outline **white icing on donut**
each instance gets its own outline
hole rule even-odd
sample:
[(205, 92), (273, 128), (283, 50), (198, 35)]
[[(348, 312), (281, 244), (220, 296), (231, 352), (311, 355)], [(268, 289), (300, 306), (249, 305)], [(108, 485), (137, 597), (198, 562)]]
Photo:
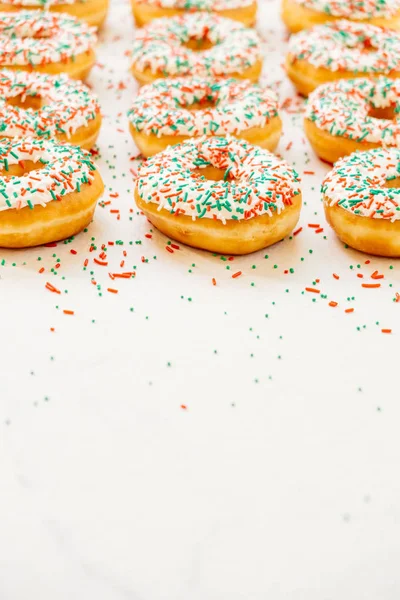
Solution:
[[(150, 135), (162, 136), (187, 135), (191, 136), (237, 134), (252, 127), (263, 127), (274, 117), (278, 116), (278, 103), (276, 94), (272, 91), (246, 81), (228, 80), (215, 80), (208, 78), (189, 77), (173, 79), (161, 79), (142, 87), (128, 114), (131, 125), (138, 131)], [(198, 110), (189, 110), (194, 104), (198, 105)], [(200, 108), (205, 102), (208, 106), (204, 109)]]
[[(198, 75), (203, 76), (228, 75), (235, 72), (242, 72), (256, 63), (261, 57), (260, 41), (256, 32), (252, 29), (246, 28), (238, 22), (205, 12), (189, 13), (182, 16), (154, 20), (147, 26), (137, 31), (132, 56), (134, 68), (142, 72), (148, 68), (153, 73), (158, 73), (162, 75)], [(213, 45), (210, 49), (198, 52), (185, 47), (184, 43), (194, 39), (200, 41), (206, 39)]]
[(387, 18), (393, 17), (400, 9), (400, 0), (295, 0), (295, 2), (305, 8), (337, 17), (348, 19), (358, 20), (369, 19), (378, 17)]
[(289, 61), (293, 63), (299, 60), (303, 60), (318, 68), (322, 67), (331, 71), (344, 71), (358, 73), (372, 73), (377, 72), (387, 74), (395, 70), (400, 70), (400, 34), (390, 30), (384, 30), (375, 26), (341, 20), (316, 26), (308, 30), (302, 31), (290, 37), (288, 52)]
[(41, 65), (59, 62), (68, 58), (72, 58), (91, 49), (97, 40), (95, 29), (73, 17), (63, 13), (53, 13), (38, 11), (22, 11), (9, 13), (0, 13), (0, 67), (12, 65)]
[(136, 0), (137, 4), (141, 4), (159, 7), (165, 9), (179, 9), (199, 11), (211, 11), (234, 10), (240, 8), (248, 7), (254, 4), (254, 0)]
[[(229, 137), (205, 137), (191, 139), (154, 156), (144, 163), (139, 172), (137, 182), (137, 191), (141, 199), (145, 202), (158, 204), (158, 210), (164, 209), (175, 215), (179, 214), (189, 216), (194, 220), (198, 218), (217, 219), (224, 223), (229, 220), (246, 220), (264, 214), (272, 215), (281, 213), (286, 207), (291, 205), (294, 196), (300, 193), (298, 175), (287, 163), (270, 152), (243, 141)], [(201, 175), (201, 170), (209, 165), (224, 171), (224, 178), (220, 181), (209, 180)]]
[[(15, 137), (28, 136), (44, 138), (48, 138), (63, 134), (69, 137), (81, 127), (85, 127), (100, 114), (100, 107), (96, 98), (83, 83), (69, 78), (64, 74), (56, 75), (4, 69), (0, 71), (0, 136)], [(21, 102), (30, 97), (41, 97), (43, 105), (41, 109), (35, 110), (30, 108), (26, 109), (11, 105), (7, 101), (21, 96)]]
[[(345, 79), (325, 84), (317, 88), (309, 97), (305, 114), (305, 118), (313, 122), (318, 128), (328, 132), (332, 135), (360, 141), (400, 146), (400, 80), (394, 80), (382, 76), (374, 80), (359, 78), (352, 80)], [(394, 120), (374, 118), (369, 115), (371, 109), (387, 108), (392, 107), (397, 115)]]
[[(68, 144), (64, 145), (53, 142), (26, 138), (22, 140), (0, 140), (0, 168), (3, 173), (0, 177), (0, 211), (28, 206), (32, 208), (36, 205), (44, 206), (48, 203), (54, 201), (67, 201), (69, 193), (81, 190), (81, 186), (92, 181), (94, 172), (96, 168), (92, 161), (89, 153), (77, 147)], [(23, 167), (24, 161), (31, 161), (38, 164), (38, 169), (30, 171), (21, 176), (6, 176), (10, 165), (19, 164)]]
[(379, 148), (365, 152), (356, 152), (338, 161), (333, 169), (326, 177), (321, 188), (324, 203), (330, 206), (336, 205), (356, 215), (377, 219), (386, 219), (392, 222), (400, 220), (400, 188), (384, 187), (392, 180), (400, 178), (400, 150), (396, 148), (385, 149)]

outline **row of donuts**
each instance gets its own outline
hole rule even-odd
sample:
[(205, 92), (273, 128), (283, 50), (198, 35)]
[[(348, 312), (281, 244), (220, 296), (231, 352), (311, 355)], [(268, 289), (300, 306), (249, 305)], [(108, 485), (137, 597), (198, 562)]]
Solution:
[(79, 232), (91, 222), (97, 202), (104, 188), (100, 174), (88, 150), (95, 144), (101, 125), (100, 107), (96, 97), (80, 80), (87, 76), (95, 60), (94, 47), (97, 40), (94, 28), (70, 15), (54, 12), (29, 10), (16, 12), (0, 12), (0, 130), (2, 138), (0, 142), (0, 245), (4, 247), (27, 247), (67, 238)]
[[(341, 20), (335, 20), (291, 36), (286, 63), (287, 73), (302, 94), (306, 95), (313, 90), (306, 110), (305, 131), (318, 155), (331, 163), (355, 150), (379, 149), (365, 157), (354, 157), (338, 165), (322, 185), (326, 216), (341, 239), (357, 249), (393, 257), (400, 254), (400, 244), (397, 240), (398, 195), (392, 173), (388, 179), (382, 179), (382, 165), (395, 161), (399, 124), (393, 118), (399, 110), (399, 84), (395, 79), (400, 71), (400, 34), (373, 25)], [(182, 16), (158, 19), (139, 31), (134, 47), (132, 71), (140, 83), (155, 82), (141, 90), (129, 115), (131, 131), (137, 145), (145, 156), (150, 156), (170, 145), (194, 136), (234, 135), (270, 150), (274, 149), (280, 134), (279, 117), (271, 95), (254, 84), (211, 80), (224, 74), (256, 81), (261, 71), (261, 53), (256, 32), (215, 15), (188, 13)], [(178, 192), (175, 201), (158, 205), (158, 211), (164, 218), (178, 211), (183, 229), (200, 229), (184, 217), (188, 211)], [(191, 218), (200, 221), (200, 215), (222, 221), (221, 212), (203, 209), (207, 202)], [(229, 181), (210, 184), (217, 195), (232, 190)], [(162, 230), (170, 236), (178, 219), (169, 219)], [(270, 205), (266, 211), (274, 228), (273, 209)], [(195, 73), (199, 77), (183, 80), (175, 77)], [(338, 194), (336, 172), (340, 172), (341, 189)], [(211, 47), (203, 52), (192, 52), (193, 44), (201, 49)], [(261, 248), (269, 238), (265, 235), (259, 241)], [(369, 185), (372, 168), (374, 172), (374, 186)], [(255, 214), (246, 212), (245, 220), (252, 219)], [(239, 251), (236, 247), (229, 252), (246, 252), (245, 246)], [(276, 207), (276, 216), (284, 209)], [(189, 242), (181, 235), (178, 240)]]

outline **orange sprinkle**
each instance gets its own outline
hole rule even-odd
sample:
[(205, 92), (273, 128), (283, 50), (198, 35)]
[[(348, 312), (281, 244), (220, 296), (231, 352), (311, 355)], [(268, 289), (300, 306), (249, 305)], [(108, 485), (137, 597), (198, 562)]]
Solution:
[(338, 275), (335, 273), (332, 274), (335, 279), (338, 280), (340, 279), (339, 275)]
[(382, 329), (381, 332), (387, 334), (388, 334), (392, 333), (392, 329)]
[(321, 227), (315, 230), (316, 235), (317, 234), (318, 234), (324, 231), (322, 227)]
[(354, 312), (354, 308), (347, 308), (349, 309), (345, 309), (345, 313), (350, 313)]
[(304, 171), (304, 174), (307, 175), (313, 175), (316, 173), (313, 171)]
[(297, 235), (302, 231), (303, 227), (299, 227), (298, 229), (293, 232), (293, 236), (296, 236)]
[(149, 239), (153, 238), (152, 237), (152, 234), (145, 234), (145, 237)]
[(236, 278), (242, 275), (242, 272), (240, 271), (237, 272), (232, 275), (232, 278)]
[(372, 284), (367, 283), (363, 283), (362, 286), (362, 287), (370, 289), (374, 288), (378, 288), (382, 286), (381, 285), (380, 283)]
[(85, 268), (88, 264), (88, 259), (86, 258), (84, 262), (84, 263)]
[(108, 264), (108, 262), (99, 260), (95, 258), (93, 259), (95, 263), (101, 266), (107, 266)]
[(329, 306), (334, 307), (335, 307), (339, 304), (338, 303), (334, 301), (330, 301), (329, 304)]
[(373, 274), (372, 272), (371, 278), (376, 280), (377, 279), (383, 279), (384, 277), (384, 275), (382, 274), (378, 274), (380, 273), (376, 270)]
[(174, 253), (173, 249), (168, 245), (165, 247), (168, 252), (173, 253)]
[(48, 281), (45, 286), (49, 291), (56, 293), (61, 294), (60, 290), (59, 290), (50, 283)]
[(212, 278), (212, 283), (215, 287), (216, 285), (216, 279), (214, 278)]
[(68, 310), (64, 309), (63, 312), (64, 314), (69, 315), (73, 315), (75, 314), (74, 311), (70, 310)]
[(308, 226), (308, 227), (313, 228), (318, 228), (321, 226), (318, 224), (309, 223)]
[(76, 255), (77, 253), (77, 251), (73, 249), (71, 249), (70, 252), (71, 254)]
[(107, 291), (111, 293), (117, 294), (118, 292), (119, 291), (113, 288), (107, 288)]
[(55, 330), (54, 326), (53, 328), (52, 326), (50, 329), (51, 332), (54, 332)]
[(358, 278), (362, 278), (365, 276), (363, 274), (359, 273), (357, 275)]
[(320, 292), (320, 290), (315, 288), (306, 287), (305, 290), (308, 292), (310, 292), (319, 294)]
[(38, 272), (41, 273), (43, 273), (45, 269), (44, 268), (43, 266)]

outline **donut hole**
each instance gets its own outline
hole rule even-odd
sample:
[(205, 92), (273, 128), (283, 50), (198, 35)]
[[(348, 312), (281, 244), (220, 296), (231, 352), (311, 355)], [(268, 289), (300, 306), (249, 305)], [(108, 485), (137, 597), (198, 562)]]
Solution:
[(385, 188), (400, 188), (400, 177), (397, 177), (397, 178), (389, 180), (387, 180), (383, 186)]
[(8, 98), (6, 99), (7, 104), (11, 106), (16, 107), (27, 110), (28, 109), (34, 110), (38, 110), (44, 106), (45, 102), (43, 98), (39, 95), (29, 95), (20, 93), (20, 95)]
[(214, 101), (207, 98), (206, 99), (196, 102), (192, 104), (182, 105), (182, 109), (183, 108), (192, 112), (198, 111), (201, 110), (205, 110), (215, 108), (216, 104), (217, 106), (217, 102), (215, 99)]
[(203, 168), (195, 170), (195, 175), (198, 176), (203, 177), (208, 180), (217, 181), (222, 181), (224, 178), (226, 173), (225, 169), (218, 168), (210, 165)]
[(380, 107), (375, 107), (370, 105), (368, 112), (368, 116), (376, 119), (385, 120), (393, 120), (397, 117), (398, 113), (396, 113), (396, 106)]
[(0, 170), (0, 176), (5, 177), (9, 177), (13, 176), (20, 177), (29, 173), (32, 171), (38, 171), (44, 168), (45, 164), (28, 160), (23, 160), (16, 164), (12, 164), (8, 165), (8, 169), (4, 169), (4, 168)]
[(182, 46), (195, 52), (203, 52), (210, 49), (214, 47), (214, 44), (207, 38), (198, 38), (192, 37), (182, 43)]

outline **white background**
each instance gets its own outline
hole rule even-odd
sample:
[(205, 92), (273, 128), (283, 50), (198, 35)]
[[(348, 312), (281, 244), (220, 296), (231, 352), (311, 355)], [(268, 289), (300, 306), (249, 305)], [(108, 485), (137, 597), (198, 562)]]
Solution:
[[(0, 251), (0, 299), (2, 310), (0, 352), (0, 600), (162, 600), (395, 600), (400, 596), (399, 369), (400, 304), (392, 300), (400, 289), (398, 262), (368, 257), (342, 246), (324, 220), (318, 188), (328, 168), (314, 157), (302, 133), (301, 103), (281, 70), (286, 44), (277, 1), (261, 3), (258, 27), (265, 41), (264, 83), (273, 85), (290, 112), (283, 113), (285, 131), (278, 151), (298, 169), (303, 181), (304, 205), (299, 235), (263, 252), (230, 261), (182, 246), (172, 254), (166, 251), (167, 239), (152, 228), (134, 207), (130, 156), (137, 154), (128, 132), (126, 113), (137, 88), (127, 69), (134, 30), (129, 4), (112, 4), (89, 82), (100, 97), (104, 115), (98, 163), (106, 184), (105, 207), (99, 207), (92, 227), (70, 243), (25, 251)], [(360, 287), (376, 269), (385, 276), (378, 290)], [(103, 244), (118, 240), (124, 245), (107, 246), (108, 266), (94, 264)], [(135, 279), (110, 279), (108, 272), (136, 271)], [(61, 295), (46, 290), (46, 281), (60, 289)], [(320, 224), (325, 230), (318, 234), (308, 224)], [(318, 288), (322, 294), (305, 292), (306, 287)], [(93, 237), (98, 250), (88, 252)]]

